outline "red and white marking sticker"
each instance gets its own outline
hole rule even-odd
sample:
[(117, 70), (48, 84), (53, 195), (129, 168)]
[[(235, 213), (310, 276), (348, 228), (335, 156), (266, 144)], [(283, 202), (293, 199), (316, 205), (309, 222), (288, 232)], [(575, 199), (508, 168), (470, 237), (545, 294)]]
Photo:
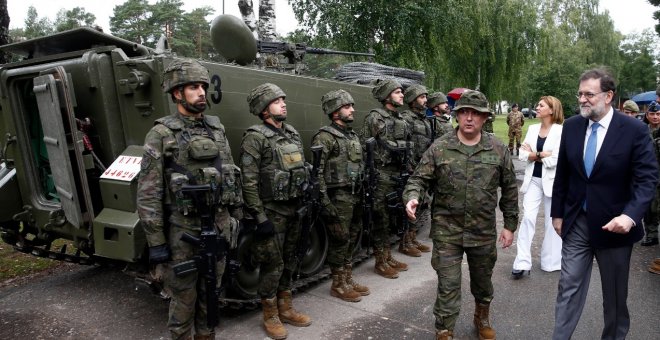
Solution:
[(119, 156), (106, 170), (101, 176), (101, 178), (111, 179), (125, 181), (130, 181), (138, 175), (140, 171), (140, 164), (142, 160), (142, 157), (124, 156)]

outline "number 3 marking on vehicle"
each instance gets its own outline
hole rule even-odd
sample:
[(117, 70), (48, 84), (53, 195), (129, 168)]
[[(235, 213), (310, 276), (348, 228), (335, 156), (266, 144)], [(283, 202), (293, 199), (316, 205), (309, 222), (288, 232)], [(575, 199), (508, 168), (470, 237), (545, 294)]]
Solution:
[(213, 86), (213, 90), (214, 92), (211, 96), (211, 100), (214, 104), (218, 104), (220, 103), (222, 99), (221, 84), (221, 80), (220, 76), (216, 74), (212, 76), (211, 81), (211, 85)]

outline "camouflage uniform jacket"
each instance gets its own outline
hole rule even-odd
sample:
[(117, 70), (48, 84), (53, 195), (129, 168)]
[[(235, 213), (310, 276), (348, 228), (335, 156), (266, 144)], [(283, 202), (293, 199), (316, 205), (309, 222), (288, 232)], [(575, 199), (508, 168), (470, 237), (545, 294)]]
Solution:
[[(271, 188), (268, 188), (268, 182), (276, 171), (289, 172), (290, 170), (284, 169), (276, 148), (283, 146), (290, 146), (295, 145), (297, 153), (294, 157), (296, 163), (304, 163), (303, 146), (299, 133), (289, 124), (284, 123), (280, 129), (266, 123), (250, 126), (243, 136), (241, 147), (241, 168), (243, 175), (243, 195), (245, 202), (245, 210), (260, 224), (268, 219), (265, 210), (267, 208), (286, 216), (294, 216), (301, 201), (296, 196), (284, 201), (273, 199)], [(293, 179), (291, 177), (291, 185), (294, 186)]]
[[(389, 174), (398, 174), (401, 166), (400, 160), (391, 152), (392, 148), (409, 146), (408, 158), (412, 160), (412, 153), (413, 143), (408, 141), (412, 135), (411, 128), (398, 111), (391, 111), (381, 108), (374, 109), (366, 116), (362, 132), (362, 142), (371, 137), (376, 137), (377, 144), (374, 150), (374, 161), (378, 170), (385, 171)], [(408, 167), (412, 170), (412, 165), (409, 161)]]
[(434, 127), (434, 135), (435, 139), (439, 138), (448, 133), (454, 131), (453, 127), (449, 120), (449, 115), (444, 115), (440, 117), (434, 115), (431, 119), (433, 119), (432, 123), (432, 127)]
[(430, 120), (426, 116), (425, 111), (405, 110), (407, 111), (402, 112), (402, 116), (411, 128), (412, 132), (412, 141), (414, 142), (412, 164), (414, 168), (418, 163), (422, 155), (431, 144), (432, 142), (432, 128)]
[(408, 181), (403, 196), (405, 204), (412, 199), (420, 199), (429, 188), (434, 194), (431, 236), (434, 240), (471, 247), (490, 244), (496, 241), (496, 214), (498, 187), (502, 189), (499, 205), (504, 217), (504, 227), (512, 232), (516, 230), (518, 221), (518, 190), (512, 160), (506, 147), (491, 134), (483, 134), (479, 143), (468, 148), (460, 142), (455, 132), (437, 139), (424, 154), (418, 167)]
[(516, 111), (518, 112), (511, 111), (507, 116), (507, 125), (509, 126), (509, 130), (515, 131), (517, 130), (521, 130), (523, 125), (524, 125), (524, 117), (521, 111)]
[[(166, 244), (164, 227), (169, 223), (193, 230), (200, 230), (199, 218), (192, 215), (185, 215), (178, 211), (173, 191), (175, 184), (171, 179), (181, 171), (172, 169), (173, 164), (177, 164), (183, 169), (194, 176), (198, 182), (204, 181), (198, 176), (201, 168), (213, 169), (219, 156), (222, 164), (223, 188), (222, 206), (227, 207), (232, 216), (242, 219), (242, 198), (239, 169), (234, 164), (224, 127), (218, 117), (205, 115), (200, 120), (177, 113), (157, 120), (145, 138), (144, 150), (137, 190), (137, 209), (150, 247)], [(196, 141), (216, 144), (214, 149), (211, 144), (205, 144), (208, 150), (215, 150), (215, 156), (212, 154), (193, 156)], [(227, 214), (216, 214), (216, 225), (226, 225), (226, 221), (218, 221), (219, 215), (225, 218)], [(232, 188), (224, 188), (227, 183)], [(180, 174), (182, 179), (186, 174)]]
[(493, 120), (494, 120), (493, 116), (489, 116), (487, 120), (484, 123), (481, 130), (489, 133), (493, 133), (494, 132), (493, 127)]
[(327, 188), (350, 188), (352, 193), (356, 194), (360, 191), (361, 177), (363, 172), (362, 151), (358, 135), (349, 127), (343, 127), (333, 123), (329, 126), (322, 127), (318, 133), (312, 138), (312, 146), (321, 145), (323, 148), (319, 168), (319, 178), (320, 190), (325, 204), (330, 203), (327, 194)]

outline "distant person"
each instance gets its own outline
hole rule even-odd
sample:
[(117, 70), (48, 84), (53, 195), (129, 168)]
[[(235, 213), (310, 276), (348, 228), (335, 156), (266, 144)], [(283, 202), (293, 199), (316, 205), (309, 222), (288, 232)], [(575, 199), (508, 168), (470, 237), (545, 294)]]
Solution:
[(451, 121), (451, 112), (446, 95), (441, 92), (436, 92), (428, 96), (426, 107), (433, 112), (433, 116), (430, 118), (433, 130), (433, 134), (435, 139), (439, 138), (446, 133), (454, 131)]
[[(658, 245), (658, 225), (660, 221), (660, 215), (658, 211), (660, 199), (657, 193), (643, 220), (643, 223), (645, 232), (645, 236), (639, 245), (646, 246)], [(652, 137), (658, 135), (660, 131), (659, 129), (660, 125), (660, 105), (658, 101), (650, 103), (644, 121), (648, 123), (649, 131)]]
[(524, 194), (523, 203), (523, 216), (517, 237), (517, 254), (513, 264), (512, 274), (514, 279), (520, 279), (524, 273), (529, 274), (532, 266), (531, 245), (534, 234), (539, 206), (543, 201), (544, 211), (544, 227), (545, 231), (541, 251), (541, 269), (548, 272), (556, 271), (561, 269), (561, 254), (562, 240), (553, 229), (550, 214), (552, 198), (552, 188), (554, 181), (564, 117), (561, 103), (557, 98), (550, 96), (543, 96), (536, 107), (537, 115), (542, 123), (530, 125), (520, 150), (519, 159), (526, 163), (525, 174), (520, 190)]
[(639, 112), (639, 108), (637, 104), (633, 101), (631, 100), (627, 100), (623, 105), (623, 113), (634, 118), (636, 118), (636, 117)]
[(561, 271), (555, 313), (554, 340), (570, 339), (580, 318), (588, 293), (594, 255), (600, 270), (603, 301), (604, 326), (601, 339), (625, 339), (630, 326), (630, 320), (627, 304), (629, 269), (633, 244), (643, 238), (643, 231), (640, 226), (641, 220), (654, 196), (658, 177), (658, 166), (647, 127), (639, 121), (627, 118), (621, 113), (611, 107), (616, 88), (615, 81), (609, 72), (601, 69), (592, 69), (583, 73), (580, 78), (577, 96), (581, 114), (572, 117), (564, 122), (553, 192), (551, 213), (554, 228), (563, 239)]
[(498, 189), (502, 192), (499, 205), (503, 215), (504, 225), (499, 238), (503, 248), (509, 247), (513, 240), (513, 235), (518, 223), (518, 192), (512, 160), (506, 146), (491, 134), (482, 132), (482, 125), (490, 114), (486, 97), (478, 91), (465, 91), (456, 104), (456, 113), (458, 128), (436, 140), (423, 155), (421, 161), (408, 181), (403, 196), (408, 217), (414, 221), (418, 206), (428, 190), (432, 190), (434, 197), (432, 210), (431, 235), (433, 246), (431, 263), (438, 276), (437, 296), (433, 312), (435, 317), (436, 339), (452, 339), (454, 327), (461, 308), (461, 277), (464, 253), (467, 257), (471, 292), (475, 300), (474, 324), (480, 339), (495, 339), (496, 334), (489, 320), (489, 308), (494, 295), (492, 273), (497, 257), (496, 243), (497, 239), (496, 216)]
[(507, 116), (507, 124), (509, 128), (508, 131), (509, 142), (508, 146), (510, 154), (514, 156), (514, 141), (515, 143), (515, 150), (519, 153), (519, 149), (521, 145), (522, 131), (522, 127), (524, 124), (524, 118), (523, 114), (519, 110), (519, 105), (515, 103), (512, 106), (512, 110)]

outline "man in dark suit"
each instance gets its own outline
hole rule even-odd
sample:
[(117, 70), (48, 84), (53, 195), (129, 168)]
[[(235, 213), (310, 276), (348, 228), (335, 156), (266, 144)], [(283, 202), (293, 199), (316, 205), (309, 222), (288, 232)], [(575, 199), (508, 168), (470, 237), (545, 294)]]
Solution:
[(629, 329), (630, 320), (626, 302), (627, 298), (630, 256), (633, 244), (641, 239), (644, 233), (641, 220), (653, 198), (658, 177), (658, 167), (647, 126), (639, 121), (627, 117), (611, 107), (616, 87), (614, 79), (605, 69), (587, 70), (581, 77), (577, 96), (581, 114), (568, 119), (564, 124), (553, 191), (551, 213), (554, 228), (563, 239), (561, 272), (555, 314), (555, 323), (553, 339), (570, 339), (579, 320), (587, 295), (594, 255), (599, 265), (603, 292), (604, 326), (601, 339), (624, 339)]

